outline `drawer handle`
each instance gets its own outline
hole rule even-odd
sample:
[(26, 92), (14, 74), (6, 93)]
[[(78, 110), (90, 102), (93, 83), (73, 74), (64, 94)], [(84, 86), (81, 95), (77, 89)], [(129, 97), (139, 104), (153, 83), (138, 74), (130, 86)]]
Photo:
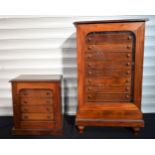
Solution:
[(23, 108), (23, 112), (27, 112), (27, 109), (25, 108)]
[(128, 54), (127, 53), (127, 57), (130, 57), (132, 55)]
[(128, 40), (131, 40), (133, 38), (130, 36), (128, 36)]
[(24, 119), (28, 119), (29, 118), (26, 114), (24, 117)]
[(50, 111), (50, 108), (46, 108), (47, 111)]
[(93, 39), (89, 38), (88, 37), (88, 41), (91, 41)]
[(126, 74), (129, 75), (130, 73), (130, 71), (127, 71)]
[(129, 62), (125, 65), (129, 66), (131, 64)]
[(127, 49), (131, 49), (131, 45), (130, 47), (128, 44)]
[(126, 95), (126, 98), (129, 98), (129, 95)]
[(47, 119), (51, 119), (51, 116), (49, 115), (48, 114)]
[(29, 102), (25, 101), (24, 100), (24, 104), (27, 104)]
[(126, 87), (127, 92), (129, 89), (129, 87)]
[(92, 71), (89, 71), (88, 74), (91, 75), (92, 75)]
[(91, 45), (90, 47), (89, 45), (88, 50), (92, 49)]

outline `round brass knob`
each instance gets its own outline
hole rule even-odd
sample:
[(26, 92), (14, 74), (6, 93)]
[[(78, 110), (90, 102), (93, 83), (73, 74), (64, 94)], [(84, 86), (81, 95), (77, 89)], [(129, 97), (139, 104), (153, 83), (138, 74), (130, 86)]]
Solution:
[(127, 93), (126, 98), (129, 98), (129, 95)]
[(89, 92), (91, 89), (92, 91), (92, 87), (88, 87)]
[(24, 101), (24, 104), (27, 104), (27, 101)]
[(126, 74), (130, 74), (130, 71), (127, 71)]
[(130, 36), (128, 36), (128, 40), (131, 40), (133, 38)]
[(128, 44), (127, 49), (130, 49), (130, 46)]
[(88, 80), (88, 83), (91, 84), (91, 80)]
[(129, 66), (131, 64), (129, 62), (125, 65)]
[(89, 45), (88, 50), (92, 49), (91, 45), (90, 47)]
[(88, 99), (91, 99), (92, 97), (92, 95), (88, 95)]
[(132, 54), (127, 54), (127, 57), (130, 57), (131, 55)]
[(129, 89), (129, 87), (126, 87), (127, 92)]
[(91, 38), (89, 36), (88, 41), (91, 41)]
[(26, 115), (25, 114), (24, 119), (28, 119), (28, 116)]
[(88, 74), (91, 75), (92, 75), (92, 71), (89, 71)]
[(28, 110), (25, 108), (23, 108), (23, 112), (26, 112)]

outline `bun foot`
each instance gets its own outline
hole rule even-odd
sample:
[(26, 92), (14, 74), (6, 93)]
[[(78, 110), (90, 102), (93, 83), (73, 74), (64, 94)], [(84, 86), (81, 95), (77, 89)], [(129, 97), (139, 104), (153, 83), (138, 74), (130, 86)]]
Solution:
[(134, 127), (132, 128), (133, 130), (134, 135), (138, 135), (140, 131), (140, 127)]
[(79, 133), (82, 134), (84, 131), (84, 126), (78, 126)]

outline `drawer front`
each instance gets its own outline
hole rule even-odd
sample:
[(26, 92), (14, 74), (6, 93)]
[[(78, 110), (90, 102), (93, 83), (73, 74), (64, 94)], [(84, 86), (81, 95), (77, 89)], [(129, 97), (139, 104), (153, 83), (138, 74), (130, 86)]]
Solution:
[(113, 70), (118, 69), (131, 69), (134, 64), (134, 63), (129, 60), (125, 61), (115, 61), (117, 62), (113, 61), (88, 61), (84, 64), (86, 65), (85, 68), (86, 70), (91, 69), (100, 69), (104, 70), (113, 69)]
[(91, 68), (87, 70), (86, 71), (86, 76), (89, 77), (99, 77), (104, 76), (115, 77), (113, 78), (118, 77), (129, 77), (130, 79), (132, 72), (132, 70), (130, 69), (119, 69), (121, 68), (115, 69), (111, 69), (110, 67), (107, 69), (91, 69)]
[(88, 93), (86, 96), (87, 101), (90, 102), (124, 102), (122, 101), (126, 102), (130, 102), (131, 100), (131, 94), (129, 93), (110, 93), (112, 92), (107, 93), (103, 93), (99, 92), (101, 93)]
[(114, 44), (113, 42), (113, 44), (109, 43), (105, 43), (107, 44), (101, 44), (97, 45), (93, 44), (86, 44), (85, 47), (85, 52), (89, 52), (87, 51), (92, 52), (97, 51), (112, 52), (117, 52), (115, 53), (119, 52), (117, 53), (124, 52), (130, 52), (131, 54), (133, 47), (133, 45), (128, 43), (123, 44), (121, 43)]
[(31, 98), (21, 97), (20, 100), (21, 105), (49, 105), (53, 104), (53, 98)]
[(131, 53), (128, 52), (124, 53), (116, 52), (118, 53), (114, 52), (109, 52), (99, 51), (95, 51), (93, 52), (87, 52), (85, 53), (86, 57), (86, 61), (90, 61), (88, 62), (92, 61), (92, 62), (96, 61), (109, 62), (109, 63), (114, 60), (116, 61), (114, 62), (123, 62), (121, 61), (125, 62), (129, 61), (130, 63), (132, 60)]
[(111, 92), (109, 93), (116, 92), (130, 92), (131, 90), (130, 85), (125, 85), (127, 86), (123, 85), (114, 85), (110, 84), (108, 85), (100, 84), (98, 85), (92, 85), (86, 86), (86, 91), (87, 93), (91, 93), (106, 92)]
[(48, 114), (44, 113), (46, 114), (42, 113), (44, 114), (40, 113), (22, 113), (21, 116), (21, 120), (24, 121), (47, 121), (54, 120), (54, 114), (52, 113), (46, 113)]
[(24, 105), (22, 106), (21, 107), (21, 112), (24, 113), (52, 113), (53, 112), (53, 108), (52, 105), (48, 106), (50, 105), (42, 106), (29, 106), (25, 105), (27, 106)]
[(129, 32), (120, 32), (114, 31), (116, 32), (89, 32), (91, 33), (87, 34), (86, 39), (86, 43), (89, 44), (102, 44), (106, 43), (104, 44), (109, 43), (120, 43), (124, 44), (125, 43), (132, 44), (132, 42), (133, 38), (131, 33)]
[(31, 97), (35, 98), (48, 97), (53, 97), (53, 91), (50, 89), (23, 89), (21, 90), (20, 91), (20, 97), (28, 97), (26, 98)]

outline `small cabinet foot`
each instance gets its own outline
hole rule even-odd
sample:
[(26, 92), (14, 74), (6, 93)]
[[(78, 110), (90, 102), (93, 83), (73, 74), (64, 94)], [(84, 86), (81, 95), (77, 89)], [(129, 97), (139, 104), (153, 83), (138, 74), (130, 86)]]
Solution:
[(140, 131), (140, 127), (134, 127), (132, 128), (133, 130), (134, 135), (138, 135)]
[(86, 127), (83, 126), (78, 126), (79, 133), (82, 134), (84, 132), (84, 128)]

